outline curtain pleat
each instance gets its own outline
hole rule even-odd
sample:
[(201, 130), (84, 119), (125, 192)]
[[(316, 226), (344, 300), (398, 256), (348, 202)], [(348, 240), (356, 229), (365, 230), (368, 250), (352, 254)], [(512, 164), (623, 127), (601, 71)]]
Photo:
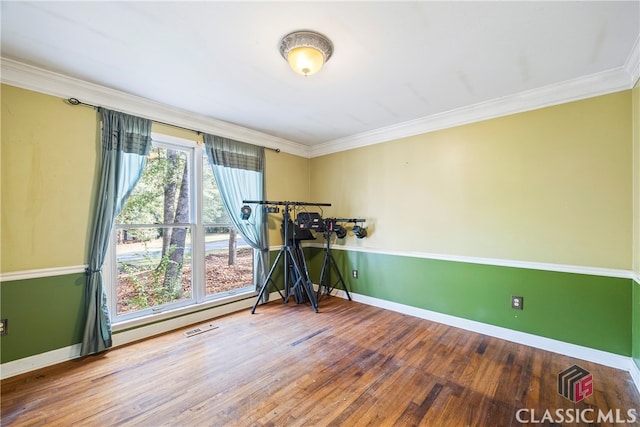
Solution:
[(140, 178), (146, 159), (151, 147), (151, 121), (102, 108), (102, 135), (101, 142), (102, 148), (101, 171), (94, 223), (90, 246), (89, 265), (86, 271), (86, 320), (81, 348), (81, 356), (102, 352), (112, 346), (110, 318), (103, 281), (102, 269), (115, 219), (122, 209), (124, 204)]
[(205, 134), (204, 139), (208, 159), (222, 197), (223, 203), (233, 225), (238, 231), (246, 242), (254, 249), (254, 264), (256, 290), (259, 290), (266, 277), (269, 260), (268, 229), (267, 216), (263, 209), (253, 213), (251, 221), (240, 221), (240, 211), (244, 200), (265, 200), (264, 148), (257, 146), (217, 136)]

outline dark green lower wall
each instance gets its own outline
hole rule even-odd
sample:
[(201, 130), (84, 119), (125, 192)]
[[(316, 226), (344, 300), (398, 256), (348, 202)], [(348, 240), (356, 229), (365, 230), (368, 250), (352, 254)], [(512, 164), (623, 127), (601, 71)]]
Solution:
[[(528, 333), (626, 356), (631, 356), (632, 327), (632, 280), (628, 279), (497, 266), (342, 250), (333, 250), (332, 254), (342, 272), (349, 289), (355, 293)], [(323, 259), (323, 249), (308, 248), (308, 264), (313, 281), (318, 282)], [(511, 295), (524, 296), (524, 309), (520, 311), (510, 308)], [(352, 269), (358, 269), (359, 279), (350, 278)]]
[(69, 346), (81, 342), (83, 330), (85, 275), (80, 273), (68, 275), (4, 282), (0, 283), (0, 317), (8, 319), (8, 334), (0, 338), (0, 362), (4, 363)]
[[(360, 294), (580, 345), (627, 356), (632, 356), (640, 366), (640, 285), (628, 279), (485, 265), (341, 250), (333, 250), (333, 254), (350, 291)], [(79, 274), (5, 282), (0, 283), (0, 317), (9, 319), (9, 334), (0, 338), (0, 364), (77, 344), (82, 340), (85, 274)], [(324, 252), (318, 248), (305, 248), (311, 280), (318, 283)], [(510, 295), (524, 296), (524, 310), (518, 311), (510, 308)], [(277, 268), (273, 278), (279, 288), (282, 281), (281, 268)], [(359, 269), (359, 279), (351, 279), (351, 269)], [(272, 262), (278, 252), (272, 252)]]
[[(0, 283), (0, 318), (7, 318), (9, 323), (8, 334), (0, 337), (0, 363), (5, 363), (81, 343), (84, 326), (84, 301), (85, 279), (84, 273), (3, 282)], [(280, 286), (283, 279), (281, 268), (277, 268), (273, 280)], [(271, 252), (271, 262), (275, 260), (277, 252)], [(276, 291), (273, 287), (268, 291)]]

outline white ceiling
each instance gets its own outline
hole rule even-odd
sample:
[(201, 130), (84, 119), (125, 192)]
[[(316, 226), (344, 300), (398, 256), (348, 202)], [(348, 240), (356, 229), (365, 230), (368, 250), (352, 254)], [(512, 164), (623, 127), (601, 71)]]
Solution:
[[(572, 2), (481, 2), (224, 2), (114, 1), (18, 2), (1, 0), (2, 57), (227, 122), (310, 147), (324, 145), (432, 117), (469, 106), (604, 75), (612, 70), (628, 76), (628, 85), (637, 77), (640, 24), (640, 1)], [(292, 72), (277, 50), (281, 36), (298, 29), (310, 29), (328, 36), (334, 44), (334, 55), (319, 73), (305, 78)]]

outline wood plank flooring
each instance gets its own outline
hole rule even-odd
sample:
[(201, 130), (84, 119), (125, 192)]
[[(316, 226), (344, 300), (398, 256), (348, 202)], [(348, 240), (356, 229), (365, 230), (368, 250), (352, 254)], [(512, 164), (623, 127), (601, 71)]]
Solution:
[[(115, 349), (102, 355), (76, 360), (1, 381), (1, 422), (3, 426), (392, 426), (503, 426), (522, 425), (515, 415), (520, 408), (520, 421), (542, 420), (545, 410), (587, 410), (587, 421), (600, 411), (619, 410), (627, 421), (627, 410), (634, 409), (640, 417), (640, 396), (626, 372), (330, 296), (320, 301), (320, 313), (314, 313), (308, 305), (277, 302), (259, 306), (253, 316), (248, 310), (210, 321), (218, 328), (188, 338), (183, 334), (191, 327)], [(575, 363), (593, 374), (593, 394), (575, 405), (557, 393), (557, 374)], [(557, 425), (547, 419), (542, 425)]]

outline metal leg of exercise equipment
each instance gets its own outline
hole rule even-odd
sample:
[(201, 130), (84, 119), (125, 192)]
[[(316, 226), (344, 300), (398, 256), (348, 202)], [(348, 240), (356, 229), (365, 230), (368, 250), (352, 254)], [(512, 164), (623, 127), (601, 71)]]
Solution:
[[(334, 290), (339, 284), (345, 292), (350, 302), (352, 299), (335, 260), (331, 254), (330, 243), (331, 231), (324, 231), (324, 238), (326, 243), (324, 251), (324, 259), (320, 277), (317, 294), (317, 298), (319, 301), (322, 295), (330, 295), (333, 290)], [(332, 284), (331, 277), (331, 270), (333, 269), (338, 278), (336, 282)]]

